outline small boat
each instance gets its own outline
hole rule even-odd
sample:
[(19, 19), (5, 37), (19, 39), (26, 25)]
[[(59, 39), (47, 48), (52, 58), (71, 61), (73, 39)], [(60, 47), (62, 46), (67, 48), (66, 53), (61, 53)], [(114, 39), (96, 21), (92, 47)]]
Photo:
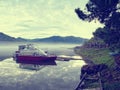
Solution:
[(21, 65), (19, 66), (29, 64), (30, 65), (34, 65), (35, 67), (39, 65), (56, 65), (55, 59), (56, 61), (57, 56), (53, 55), (50, 55), (41, 50), (37, 48), (35, 48), (33, 44), (29, 44), (25, 45), (20, 45), (17, 51), (15, 51), (15, 53), (13, 57), (17, 64), (18, 63)]

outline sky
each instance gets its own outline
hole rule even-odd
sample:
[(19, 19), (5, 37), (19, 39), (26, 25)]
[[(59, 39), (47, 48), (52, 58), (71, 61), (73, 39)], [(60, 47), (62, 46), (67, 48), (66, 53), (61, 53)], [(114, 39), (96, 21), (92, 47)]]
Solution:
[(95, 23), (95, 21), (91, 22), (91, 23), (80, 20), (74, 11), (75, 9), (79, 7), (84, 10), (85, 6), (85, 4), (89, 1), (87, 0), (0, 0), (0, 32), (2, 32), (16, 38), (19, 37), (30, 39), (37, 38), (43, 38), (53, 36), (73, 36), (85, 38), (90, 38), (92, 37), (92, 33), (99, 27), (100, 27), (104, 26), (102, 25), (98, 22)]

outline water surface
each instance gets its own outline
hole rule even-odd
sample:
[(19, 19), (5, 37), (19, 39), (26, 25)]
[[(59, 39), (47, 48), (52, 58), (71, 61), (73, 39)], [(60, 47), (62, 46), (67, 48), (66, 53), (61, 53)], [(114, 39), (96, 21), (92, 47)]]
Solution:
[[(62, 61), (56, 61), (57, 65), (58, 66), (45, 66), (38, 71), (33, 70), (23, 69), (19, 68), (19, 65), (11, 58), (7, 58), (0, 62), (0, 68), (1, 66), (0, 73), (0, 90), (74, 90), (77, 86), (79, 82), (80, 70), (81, 66), (85, 64), (84, 61), (80, 60), (72, 60), (68, 62)], [(49, 52), (49, 53), (58, 55), (71, 56), (75, 56), (75, 54), (73, 50), (74, 44), (70, 45), (60, 44), (46, 44), (36, 43), (37, 46), (44, 50), (48, 50)], [(3, 53), (1, 53), (1, 56), (5, 54), (9, 56), (11, 56), (14, 51), (15, 50), (17, 49), (17, 45), (19, 45), (18, 43), (16, 44), (9, 44), (9, 46), (2, 44), (4, 45), (0, 45), (0, 49), (4, 50), (3, 51)]]

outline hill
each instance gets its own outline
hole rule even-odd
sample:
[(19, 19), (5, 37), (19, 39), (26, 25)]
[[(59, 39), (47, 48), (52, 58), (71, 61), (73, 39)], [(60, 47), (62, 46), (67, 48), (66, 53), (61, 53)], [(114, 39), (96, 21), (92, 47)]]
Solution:
[(18, 38), (12, 37), (10, 36), (1, 32), (0, 33), (0, 41), (15, 41), (13, 42), (20, 41), (27, 41), (29, 40), (19, 37)]
[(87, 41), (88, 40), (83, 38), (71, 36), (64, 37), (58, 36), (54, 36), (46, 38), (42, 38), (30, 39), (26, 39), (19, 37), (18, 38), (12, 37), (3, 33), (0, 32), (0, 41), (15, 41), (15, 42), (19, 41), (24, 42), (24, 41), (35, 42), (40, 42), (53, 43), (83, 43)]
[(31, 41), (38, 42), (49, 42), (62, 43), (83, 43), (88, 40), (83, 38), (71, 36), (64, 37), (58, 36), (53, 36), (51, 37), (40, 39), (34, 39)]
[(1, 32), (0, 33), (0, 41), (15, 41), (16, 39), (16, 38), (9, 36)]

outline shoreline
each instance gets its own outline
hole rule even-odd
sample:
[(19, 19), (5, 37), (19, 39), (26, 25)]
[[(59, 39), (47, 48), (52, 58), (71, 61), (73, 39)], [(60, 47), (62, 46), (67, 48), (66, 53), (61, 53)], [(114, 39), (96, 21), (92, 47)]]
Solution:
[(94, 62), (93, 61), (88, 58), (90, 57), (87, 57), (81, 54), (80, 53), (79, 55), (77, 50), (83, 47), (81, 46), (77, 47), (77, 45), (74, 49), (74, 53), (82, 57), (83, 61), (87, 64), (90, 65), (88, 64), (93, 65), (94, 65)]
[(109, 49), (107, 48), (87, 48), (83, 46), (77, 46), (74, 48), (74, 52), (78, 55), (82, 57), (84, 61), (88, 64), (105, 64), (109, 66), (109, 67), (113, 67), (115, 65), (114, 62), (114, 58), (113, 57), (109, 55)]

